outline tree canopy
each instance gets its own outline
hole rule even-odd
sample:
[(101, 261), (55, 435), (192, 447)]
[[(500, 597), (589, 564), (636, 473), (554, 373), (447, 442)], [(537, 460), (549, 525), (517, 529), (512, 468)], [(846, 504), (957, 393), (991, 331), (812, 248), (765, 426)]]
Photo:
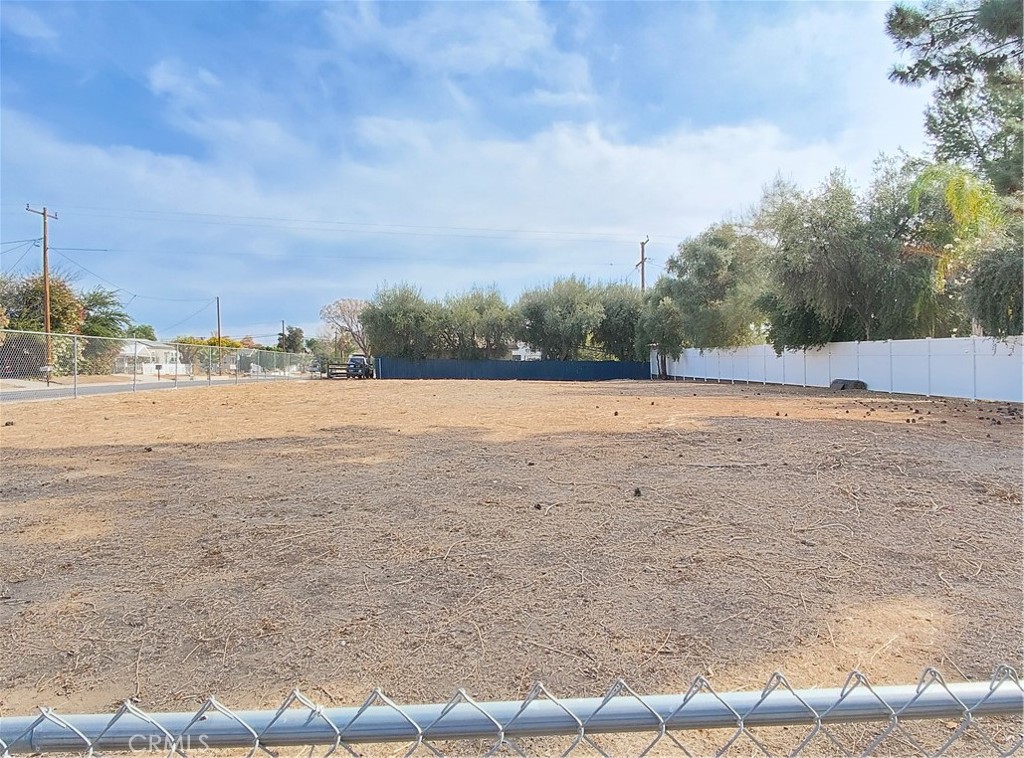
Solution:
[(937, 160), (966, 163), (982, 172), (1001, 195), (1021, 191), (1024, 168), (1024, 75), (1024, 14), (1020, 0), (976, 0), (968, 1), (928, 0), (920, 6), (898, 3), (887, 12), (886, 30), (899, 49), (911, 56), (910, 64), (894, 66), (889, 78), (911, 86), (928, 81), (936, 84), (933, 102), (925, 114), (926, 129), (935, 142)]
[(545, 359), (558, 360), (577, 360), (591, 333), (600, 326), (604, 318), (604, 309), (597, 292), (581, 279), (574, 277), (556, 280), (549, 286), (536, 288), (523, 293), (516, 306), (519, 320), (517, 335), (520, 339), (541, 352)]
[(284, 352), (295, 353), (299, 353), (303, 352), (305, 345), (305, 341), (303, 331), (301, 328), (293, 326), (287, 326), (285, 332), (278, 335), (277, 349)]
[[(22, 277), (5, 276), (0, 279), (0, 302), (8, 321), (8, 328), (29, 331), (43, 331), (45, 322), (44, 311), (44, 284), (42, 274)], [(53, 275), (50, 284), (51, 333), (79, 334), (85, 316), (82, 301), (67, 278)]]
[(704, 347), (716, 347), (742, 345), (761, 340), (762, 315), (757, 301), (764, 287), (765, 245), (751, 233), (740, 230), (735, 224), (724, 223), (711, 226), (699, 235), (680, 244), (677, 253), (668, 260), (663, 288), (678, 306), (682, 321), (684, 342)]
[(129, 331), (132, 327), (132, 319), (124, 309), (115, 292), (99, 288), (86, 292), (80, 298), (83, 316), (81, 327), (81, 333), (87, 335), (112, 338), (127, 336)]
[[(140, 327), (134, 324), (116, 292), (100, 287), (89, 290), (76, 290), (70, 278), (60, 273), (50, 275), (50, 329), (51, 333), (74, 334), (112, 338), (132, 336), (132, 331)], [(7, 328), (28, 331), (45, 331), (45, 306), (44, 283), (41, 273), (27, 276), (0, 275), (0, 309)], [(153, 327), (147, 327), (150, 333)]]
[(644, 299), (639, 289), (633, 285), (621, 283), (603, 285), (597, 288), (597, 297), (603, 308), (603, 317), (592, 333), (593, 341), (608, 354), (622, 361), (632, 360), (642, 356), (646, 359), (647, 347), (637, 349), (637, 330)]
[(419, 289), (406, 283), (395, 286), (384, 286), (378, 290), (362, 311), (359, 318), (364, 328), (368, 345), (374, 355), (413, 359), (431, 357), (436, 344), (437, 309), (424, 299)]
[(363, 310), (367, 305), (366, 301), (350, 298), (342, 298), (322, 307), (319, 314), (327, 329), (325, 334), (317, 338), (325, 345), (329, 343), (336, 346), (342, 341), (352, 344), (365, 355), (371, 355), (370, 346), (360, 317)]

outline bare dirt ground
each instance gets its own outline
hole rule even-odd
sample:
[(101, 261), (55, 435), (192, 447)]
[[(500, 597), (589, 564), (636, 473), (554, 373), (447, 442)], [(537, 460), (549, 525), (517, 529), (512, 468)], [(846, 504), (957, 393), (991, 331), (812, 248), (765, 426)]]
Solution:
[(751, 386), (692, 383), (362, 382), (296, 381), (2, 406), (0, 496), (0, 715), (24, 714), (43, 704), (65, 713), (104, 710), (129, 697), (148, 710), (192, 710), (211, 692), (233, 707), (271, 707), (296, 685), (324, 704), (357, 704), (377, 685), (400, 702), (444, 702), (460, 686), (482, 699), (514, 699), (538, 679), (562, 696), (597, 696), (619, 676), (646, 694), (681, 691), (703, 673), (720, 689), (759, 688), (773, 669), (784, 670), (795, 686), (839, 686), (853, 667), (880, 683), (914, 683), (924, 666), (937, 666), (951, 679), (986, 678), (1000, 661), (1022, 666), (1022, 432), (1019, 405)]

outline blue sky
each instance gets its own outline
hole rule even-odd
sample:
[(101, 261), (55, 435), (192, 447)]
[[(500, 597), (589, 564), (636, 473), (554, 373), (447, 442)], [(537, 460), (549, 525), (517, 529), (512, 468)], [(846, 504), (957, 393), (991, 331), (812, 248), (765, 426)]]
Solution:
[[(154, 324), (161, 337), (210, 334), (216, 322), (210, 298), (221, 296), (225, 334), (273, 335), (282, 320), (315, 333), (320, 306), (342, 297), (369, 298), (381, 283), (414, 282), (429, 298), (494, 284), (512, 301), (525, 289), (571, 273), (598, 280), (635, 281), (640, 239), (650, 234), (651, 278), (681, 240), (756, 204), (763, 185), (779, 174), (810, 187), (839, 165), (862, 183), (879, 152), (927, 152), (921, 119), (929, 92), (891, 85), (885, 75), (897, 57), (882, 28), (887, 2), (462, 3), (6, 2), (0, 4), (0, 177), (2, 242), (39, 237), (40, 217), (24, 212), (25, 203), (58, 211), (50, 232), (54, 263), (84, 286), (117, 286), (136, 321)], [(4, 244), (0, 264), (5, 272), (39, 269), (39, 251)]]

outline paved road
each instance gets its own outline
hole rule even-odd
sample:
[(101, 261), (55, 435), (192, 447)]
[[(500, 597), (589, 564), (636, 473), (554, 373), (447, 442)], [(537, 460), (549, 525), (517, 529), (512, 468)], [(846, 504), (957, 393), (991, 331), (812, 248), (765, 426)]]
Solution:
[[(262, 377), (258, 379), (252, 378), (239, 378), (237, 382), (233, 379), (216, 380), (211, 383), (201, 380), (175, 383), (171, 382), (138, 382), (133, 390), (131, 383), (121, 383), (86, 385), (79, 385), (77, 392), (78, 397), (138, 391), (185, 389), (195, 389), (222, 386), (232, 386), (236, 384), (260, 383), (272, 380), (291, 380), (300, 379), (305, 377)], [(0, 390), (0, 403), (24, 402), (43, 400), (51, 400), (75, 397), (75, 388), (61, 385), (36, 389)]]

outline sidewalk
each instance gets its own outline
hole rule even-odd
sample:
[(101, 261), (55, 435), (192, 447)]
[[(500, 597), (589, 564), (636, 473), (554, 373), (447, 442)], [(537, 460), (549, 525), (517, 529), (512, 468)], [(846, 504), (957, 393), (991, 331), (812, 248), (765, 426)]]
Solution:
[(308, 379), (308, 374), (272, 375), (263, 374), (259, 375), (240, 374), (227, 376), (178, 377), (177, 382), (173, 379), (137, 376), (133, 385), (131, 376), (116, 376), (102, 377), (80, 376), (76, 385), (74, 377), (61, 377), (46, 384), (44, 380), (0, 379), (0, 403), (37, 400), (47, 400), (123, 392), (166, 390), (220, 386), (272, 381)]

